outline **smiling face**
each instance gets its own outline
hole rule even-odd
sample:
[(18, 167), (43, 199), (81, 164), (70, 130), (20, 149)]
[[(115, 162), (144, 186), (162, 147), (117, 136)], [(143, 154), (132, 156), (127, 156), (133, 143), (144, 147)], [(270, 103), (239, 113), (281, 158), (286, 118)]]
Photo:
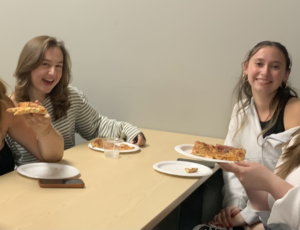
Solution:
[(244, 72), (248, 77), (249, 84), (251, 85), (252, 93), (253, 95), (258, 94), (275, 94), (278, 88), (281, 86), (282, 82), (286, 82), (288, 79), (290, 71), (287, 69), (287, 65), (286, 60), (284, 55), (277, 47), (267, 46), (260, 49), (251, 57), (249, 61), (244, 63)]
[(60, 80), (62, 76), (63, 58), (64, 60), (63, 54), (60, 48), (56, 47), (52, 47), (47, 50), (43, 59), (42, 64), (32, 71), (31, 72), (31, 83), (29, 93), (31, 101), (38, 100), (42, 102), (51, 91), (57, 84)]

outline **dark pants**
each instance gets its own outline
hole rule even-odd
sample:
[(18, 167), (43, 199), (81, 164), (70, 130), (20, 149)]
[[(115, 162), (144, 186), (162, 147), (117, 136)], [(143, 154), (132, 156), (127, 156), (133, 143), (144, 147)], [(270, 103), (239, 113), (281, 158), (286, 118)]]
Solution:
[(200, 186), (185, 200), (176, 208), (163, 220), (153, 229), (156, 230), (163, 230), (167, 229), (182, 230), (191, 230), (197, 225), (202, 223), (206, 223), (213, 220), (214, 216), (219, 213), (222, 208), (222, 202), (223, 198), (222, 193), (222, 188), (224, 184), (222, 174), (222, 170), (219, 170), (211, 176), (207, 181)]

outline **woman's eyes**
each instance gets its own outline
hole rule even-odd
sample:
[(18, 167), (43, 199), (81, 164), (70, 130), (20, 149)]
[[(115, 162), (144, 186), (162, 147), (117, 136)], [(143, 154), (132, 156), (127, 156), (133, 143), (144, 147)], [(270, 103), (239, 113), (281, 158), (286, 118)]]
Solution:
[[(278, 65), (272, 65), (271, 68), (275, 69), (279, 69), (281, 67)], [(256, 66), (262, 67), (265, 65), (262, 63), (256, 63), (255, 62)]]
[[(48, 63), (44, 63), (41, 65), (48, 67), (52, 66)], [(62, 68), (62, 65), (57, 65), (54, 67), (61, 68)]]

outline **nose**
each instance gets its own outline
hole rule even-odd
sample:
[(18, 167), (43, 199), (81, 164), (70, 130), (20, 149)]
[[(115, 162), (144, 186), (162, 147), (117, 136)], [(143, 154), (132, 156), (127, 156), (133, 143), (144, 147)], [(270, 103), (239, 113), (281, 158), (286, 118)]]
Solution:
[(267, 65), (266, 65), (261, 69), (261, 73), (263, 76), (267, 76), (268, 75), (270, 71), (270, 67)]
[(55, 67), (53, 66), (51, 67), (50, 67), (48, 72), (50, 76), (51, 75), (54, 75), (55, 73)]

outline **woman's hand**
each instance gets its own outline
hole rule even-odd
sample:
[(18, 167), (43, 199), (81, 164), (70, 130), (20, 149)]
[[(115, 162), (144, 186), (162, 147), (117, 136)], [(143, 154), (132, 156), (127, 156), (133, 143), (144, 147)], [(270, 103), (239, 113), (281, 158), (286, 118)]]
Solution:
[(214, 224), (216, 224), (218, 226), (225, 227), (229, 229), (230, 228), (233, 226), (232, 219), (233, 218), (240, 212), (240, 209), (237, 207), (229, 207), (222, 209), (221, 212), (214, 217)]
[(136, 146), (141, 146), (145, 145), (146, 141), (146, 139), (143, 133), (141, 133), (137, 135), (131, 142), (133, 144), (138, 145)]
[(228, 172), (232, 172), (233, 173), (237, 176), (241, 183), (245, 188), (268, 191), (269, 189), (269, 183), (276, 175), (270, 170), (266, 167), (256, 162), (252, 162), (244, 161), (243, 162), (227, 163), (219, 163), (220, 168)]
[(221, 150), (225, 149), (228, 150), (234, 149), (234, 147), (225, 145), (216, 144), (216, 147)]
[[(27, 121), (31, 127), (38, 137), (42, 138), (42, 137), (47, 135), (51, 129), (52, 128), (51, 123), (51, 118), (49, 114), (36, 114), (30, 113), (32, 114), (24, 114), (24, 117)], [(40, 103), (37, 99), (35, 102), (35, 103), (40, 105)]]

